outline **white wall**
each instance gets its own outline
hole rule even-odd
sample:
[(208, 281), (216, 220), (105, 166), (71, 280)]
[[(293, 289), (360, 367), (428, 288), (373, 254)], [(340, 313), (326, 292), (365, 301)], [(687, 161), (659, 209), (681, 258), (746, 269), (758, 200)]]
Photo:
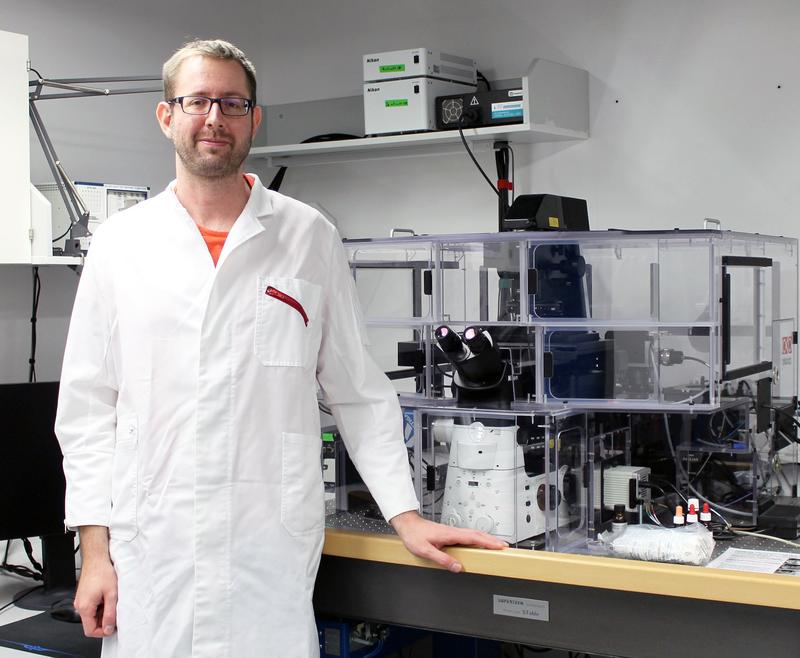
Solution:
[[(28, 380), (28, 361), (30, 354), (32, 295), (32, 272), (30, 267), (15, 265), (0, 265), (0, 329), (3, 338), (0, 344), (0, 383), (24, 382)], [(40, 267), (39, 272), (42, 284), (37, 325), (36, 373), (38, 381), (53, 381), (59, 379), (62, 355), (78, 278), (72, 270), (64, 267)]]
[[(704, 216), (720, 217), (726, 228), (796, 235), (794, 213), (800, 202), (796, 162), (800, 152), (800, 51), (795, 28), (800, 22), (800, 4), (793, 0), (671, 0), (406, 0), (402, 3), (379, 0), (239, 3), (72, 0), (61, 2), (0, 0), (0, 26), (30, 35), (32, 65), (47, 77), (157, 73), (163, 60), (187, 36), (223, 36), (239, 43), (257, 63), (262, 103), (277, 104), (359, 94), (363, 53), (397, 48), (426, 46), (475, 57), (489, 79), (518, 77), (537, 56), (588, 69), (591, 76), (591, 137), (588, 141), (516, 147), (518, 192), (550, 192), (587, 198), (593, 228), (699, 227)], [(423, 232), (493, 230), (496, 223), (495, 198), (466, 156), (459, 155), (289, 170), (282, 192), (320, 203), (338, 219), (342, 233), (349, 237), (384, 235), (390, 226), (412, 226)], [(149, 185), (158, 191), (171, 177), (172, 157), (151, 116), (155, 96), (51, 102), (41, 112), (72, 178)], [(0, 270), (0, 333), (13, 337), (0, 343), (0, 380), (17, 379), (27, 366), (27, 336), (10, 316), (29, 307), (28, 272), (6, 267)], [(41, 309), (54, 317), (50, 330), (40, 330), (40, 350), (52, 349), (41, 371), (57, 373), (67, 311), (62, 300), (70, 296), (75, 276), (65, 269), (47, 273)], [(32, 145), (33, 181), (48, 179), (36, 143)], [(480, 161), (491, 170), (492, 156), (483, 155)], [(48, 284), (59, 300), (47, 302)]]
[[(275, 53), (292, 51), (292, 67), (278, 74), (279, 56), (261, 65), (276, 79), (274, 102), (359, 93), (359, 55), (382, 49), (428, 45), (475, 57), (490, 79), (519, 76), (534, 57), (543, 57), (587, 69), (591, 77), (591, 139), (581, 142), (517, 146), (518, 192), (550, 192), (587, 198), (593, 228), (699, 227), (704, 217), (718, 217), (726, 228), (796, 235), (794, 213), (800, 202), (796, 163), (800, 150), (800, 50), (795, 29), (800, 23), (800, 3), (792, 1), (693, 0), (499, 0), (491, 3), (465, 0), (458, 2), (409, 2), (400, 18), (390, 3), (369, 3), (374, 9), (359, 16), (354, 7), (365, 3), (344, 3), (351, 9), (328, 17), (325, 25), (285, 8), (275, 19), (266, 47)], [(307, 199), (316, 199), (342, 220), (346, 235), (384, 235), (389, 226), (414, 226), (423, 231), (493, 230), (496, 222), (492, 194), (464, 155), (431, 159), (298, 169), (288, 172), (283, 191)], [(305, 25), (304, 47), (292, 49), (292, 41)], [(488, 169), (494, 166), (490, 154), (480, 159)], [(278, 33), (277, 26), (291, 26)]]

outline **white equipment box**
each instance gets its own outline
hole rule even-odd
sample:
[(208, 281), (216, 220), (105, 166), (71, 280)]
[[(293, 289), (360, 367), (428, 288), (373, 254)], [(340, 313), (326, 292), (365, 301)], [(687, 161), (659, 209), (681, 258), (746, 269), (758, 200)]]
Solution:
[(364, 101), (365, 135), (393, 134), (434, 130), (436, 126), (435, 102), (437, 97), (474, 91), (474, 85), (445, 81), (427, 77), (417, 77), (364, 84)]
[(383, 52), (363, 56), (363, 82), (373, 82), (423, 76), (452, 81), (475, 86), (477, 81), (477, 68), (474, 60), (424, 48)]
[(2, 232), (0, 236), (0, 263), (31, 263), (32, 259), (30, 234), (31, 224), (30, 157), (30, 131), (28, 97), (28, 36), (0, 30), (0, 83), (4, 91), (3, 101), (0, 105), (0, 120), (3, 126), (5, 156), (0, 164), (0, 194), (3, 200)]
[(436, 130), (435, 100), (438, 96), (467, 93), (475, 90), (477, 79), (477, 68), (474, 60), (424, 48), (377, 53), (363, 56), (365, 135), (370, 136)]
[[(603, 508), (609, 510), (613, 510), (616, 504), (623, 504), (628, 512), (636, 510), (636, 505), (631, 505), (631, 497), (649, 500), (650, 496), (650, 490), (641, 484), (649, 481), (650, 471), (649, 467), (629, 466), (622, 465), (608, 468), (603, 471), (602, 492)], [(595, 480), (594, 491), (596, 507), (601, 499), (600, 492), (601, 482), (599, 478)]]
[[(149, 187), (75, 181), (74, 185), (90, 215), (88, 225), (89, 232), (93, 233), (101, 223), (114, 214), (148, 198), (149, 194)], [(36, 186), (50, 202), (52, 206), (52, 226), (53, 248), (63, 250), (70, 226), (70, 219), (56, 184), (49, 183)], [(81, 248), (88, 251), (90, 237), (82, 239)]]

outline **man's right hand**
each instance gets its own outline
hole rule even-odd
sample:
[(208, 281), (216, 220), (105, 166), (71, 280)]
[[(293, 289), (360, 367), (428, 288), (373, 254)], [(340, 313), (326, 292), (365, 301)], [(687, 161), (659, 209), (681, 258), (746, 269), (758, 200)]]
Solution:
[(102, 526), (83, 526), (79, 528), (82, 562), (81, 573), (74, 603), (75, 608), (81, 616), (85, 636), (100, 638), (112, 635), (116, 629), (117, 585), (117, 576), (110, 558), (108, 546), (108, 529)]

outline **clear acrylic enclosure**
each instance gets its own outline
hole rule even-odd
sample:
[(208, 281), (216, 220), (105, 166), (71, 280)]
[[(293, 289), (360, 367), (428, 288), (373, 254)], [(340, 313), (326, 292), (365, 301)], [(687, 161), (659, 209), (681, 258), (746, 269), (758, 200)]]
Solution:
[[(394, 383), (404, 410), (406, 447), (423, 515), (436, 521), (488, 531), (516, 545), (567, 551), (590, 540), (610, 515), (609, 501), (628, 500), (613, 487), (647, 476), (632, 464), (631, 441), (637, 440), (631, 417), (667, 437), (677, 456), (713, 449), (733, 456), (751, 470), (752, 432), (748, 409), (718, 413), (729, 405), (732, 393), (767, 377), (772, 399), (796, 396), (797, 240), (727, 231), (661, 231), (529, 232), (407, 237), (344, 242), (363, 310), (372, 355)], [(326, 446), (336, 457), (336, 479), (329, 497), (329, 524), (361, 528), (375, 513), (340, 443)], [(670, 419), (680, 416), (705, 419), (702, 433)], [(353, 515), (362, 502), (367, 512)]]

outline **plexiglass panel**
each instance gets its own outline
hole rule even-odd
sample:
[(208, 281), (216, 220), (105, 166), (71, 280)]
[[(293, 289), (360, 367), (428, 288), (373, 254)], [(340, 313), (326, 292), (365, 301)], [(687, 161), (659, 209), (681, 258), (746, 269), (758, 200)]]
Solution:
[(710, 321), (713, 310), (709, 305), (711, 285), (711, 240), (705, 239), (664, 241), (645, 236), (638, 240), (627, 238), (615, 240), (529, 244), (529, 268), (537, 274), (529, 291), (531, 319), (560, 318), (614, 321), (627, 320), (645, 322), (649, 320), (679, 322)]
[(548, 468), (550, 485), (545, 491), (544, 508), (549, 511), (545, 517), (548, 523), (547, 548), (554, 550), (567, 550), (571, 547), (584, 544), (588, 535), (589, 512), (588, 483), (584, 481), (587, 461), (587, 418), (585, 414), (558, 416), (549, 419), (547, 450), (549, 462)]
[(382, 246), (378, 248), (352, 243), (348, 245), (349, 257), (361, 304), (366, 317), (396, 319), (430, 318), (432, 310), (432, 297), (428, 290), (434, 265), (432, 245), (422, 242), (407, 246)]
[(367, 349), (380, 369), (388, 375), (399, 393), (424, 393), (429, 374), (425, 367), (426, 359), (426, 346), (430, 344), (430, 340), (425, 341), (425, 335), (430, 332), (430, 328), (424, 325), (410, 326), (399, 326), (371, 325), (366, 328), (368, 343)]
[[(420, 497), (423, 516), (446, 524), (480, 530), (502, 538), (511, 544), (531, 547), (587, 541), (587, 498), (582, 478), (586, 459), (585, 414), (562, 414), (557, 418), (547, 414), (525, 415), (497, 412), (472, 412), (405, 407), (414, 417), (413, 441), (414, 449), (410, 451), (410, 461)], [(557, 531), (558, 536), (548, 540), (547, 535)]]
[(545, 375), (545, 397), (559, 401), (620, 400), (648, 402), (667, 405), (686, 404), (710, 404), (712, 367), (710, 353), (710, 339), (708, 327), (631, 329), (615, 327), (599, 327), (588, 330), (564, 328), (547, 330), (544, 335), (545, 354), (553, 366)]
[(490, 243), (471, 242), (461, 243), (446, 243), (441, 247), (442, 315), (443, 322), (497, 322), (520, 321), (520, 306), (519, 293), (520, 277), (519, 244), (514, 242)]
[(712, 322), (718, 319), (718, 305), (715, 299), (715, 269), (713, 261), (713, 240), (707, 237), (703, 238), (699, 237), (684, 239), (658, 240), (658, 264), (650, 278), (657, 281), (657, 294), (654, 299), (654, 319), (663, 322), (680, 322), (685, 323)]

